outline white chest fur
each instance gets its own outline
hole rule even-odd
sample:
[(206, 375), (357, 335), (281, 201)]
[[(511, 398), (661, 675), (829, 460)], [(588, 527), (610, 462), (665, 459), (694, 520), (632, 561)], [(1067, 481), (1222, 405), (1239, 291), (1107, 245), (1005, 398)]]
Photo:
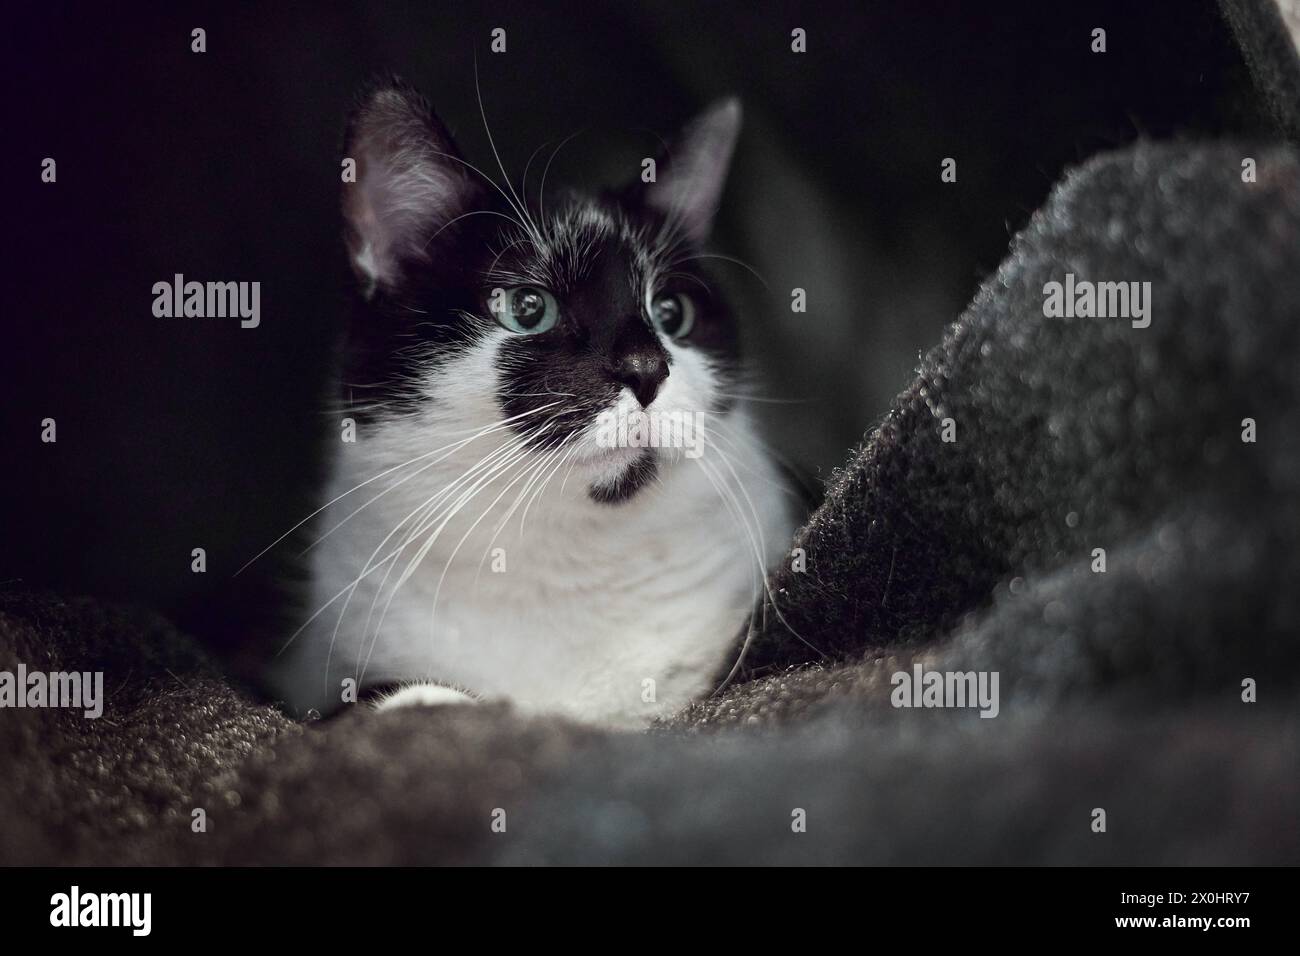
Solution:
[[(595, 475), (618, 464), (587, 456), (590, 449), (578, 446), (551, 455), (514, 448), (519, 436), (503, 427), (493, 399), (492, 342), (445, 367), (429, 385), (431, 400), (426, 412), (382, 425), (375, 434), (340, 448), (330, 488), (318, 535), (329, 533), (311, 552), (311, 619), (277, 660), (271, 678), (292, 708), (328, 711), (339, 705), (347, 678), (364, 684), (426, 680), (464, 688), (484, 698), (508, 698), (523, 710), (554, 712), (614, 726), (642, 726), (704, 693), (736, 643), (762, 589), (762, 572), (787, 546), (793, 523), (775, 471), (759, 448), (742, 408), (712, 423), (703, 453), (697, 460), (664, 451), (658, 479), (619, 505), (594, 502), (586, 492)], [(698, 356), (682, 353), (655, 407), (699, 408), (707, 401), (710, 375)]]

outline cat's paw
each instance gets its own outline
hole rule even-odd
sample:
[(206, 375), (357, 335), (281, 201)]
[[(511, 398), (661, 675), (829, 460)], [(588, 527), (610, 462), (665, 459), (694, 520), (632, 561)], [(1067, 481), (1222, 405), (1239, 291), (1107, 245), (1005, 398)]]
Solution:
[(376, 699), (372, 705), (377, 712), (381, 712), (406, 707), (475, 703), (478, 699), (463, 691), (448, 686), (430, 683), (417, 683), (401, 687)]

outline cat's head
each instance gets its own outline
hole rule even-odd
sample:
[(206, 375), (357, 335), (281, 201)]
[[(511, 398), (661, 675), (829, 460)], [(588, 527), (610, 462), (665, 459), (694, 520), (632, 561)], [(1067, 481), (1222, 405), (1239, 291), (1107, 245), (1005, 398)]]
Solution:
[(736, 320), (701, 259), (740, 126), (740, 105), (732, 99), (714, 105), (685, 127), (653, 166), (637, 162), (624, 188), (590, 196), (572, 191), (529, 195), (460, 155), (448, 131), (417, 92), (395, 79), (366, 91), (348, 124), (346, 156), (355, 160), (356, 179), (342, 187), (347, 246), (362, 291), (346, 351), (344, 384), (384, 418), (427, 424), (429, 448), (482, 428), (527, 438), (527, 447), (540, 454), (562, 449), (595, 501), (625, 501), (679, 457), (672, 449), (610, 446), (611, 424), (651, 411), (667, 422), (694, 415), (697, 423), (728, 412), (740, 364)]

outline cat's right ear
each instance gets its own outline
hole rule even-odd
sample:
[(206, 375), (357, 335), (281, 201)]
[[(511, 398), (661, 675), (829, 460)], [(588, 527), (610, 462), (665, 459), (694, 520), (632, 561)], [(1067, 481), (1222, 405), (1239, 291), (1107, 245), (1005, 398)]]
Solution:
[(417, 91), (396, 78), (372, 86), (362, 95), (349, 120), (345, 158), (355, 161), (355, 182), (343, 181), (343, 207), (349, 258), (368, 295), (377, 288), (395, 290), (408, 270), (430, 263), (439, 247), (455, 233), (454, 221), (479, 207), (483, 197), (481, 188), (459, 155), (449, 133)]

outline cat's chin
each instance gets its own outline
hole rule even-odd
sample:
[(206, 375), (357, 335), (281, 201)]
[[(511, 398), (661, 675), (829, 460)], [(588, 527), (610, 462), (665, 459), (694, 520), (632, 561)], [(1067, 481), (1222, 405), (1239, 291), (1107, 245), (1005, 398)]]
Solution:
[(659, 455), (652, 448), (620, 448), (606, 450), (583, 464), (596, 472), (588, 486), (588, 497), (599, 504), (619, 504), (630, 499), (657, 477), (659, 469)]
[(613, 447), (611, 448), (598, 448), (584, 454), (576, 459), (576, 467), (584, 469), (593, 480), (605, 475), (613, 477), (642, 457), (645, 452), (652, 450), (634, 447)]

